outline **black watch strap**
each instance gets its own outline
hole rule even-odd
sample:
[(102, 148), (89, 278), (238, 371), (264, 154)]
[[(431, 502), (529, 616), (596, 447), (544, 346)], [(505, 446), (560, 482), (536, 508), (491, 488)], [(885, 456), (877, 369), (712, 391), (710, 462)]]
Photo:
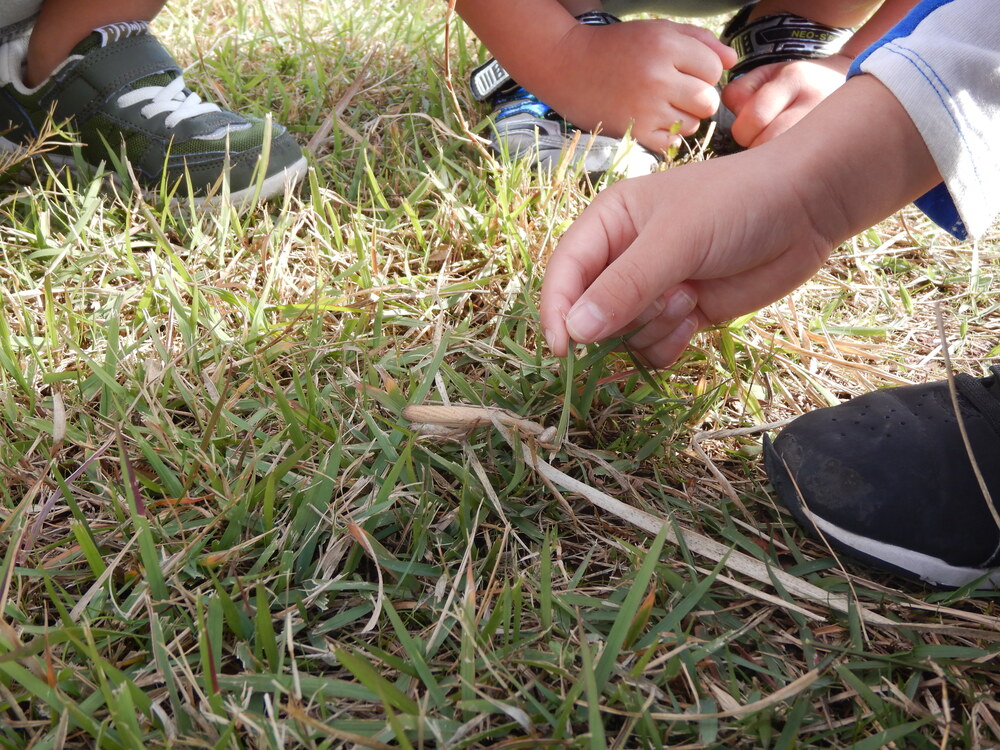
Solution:
[(747, 20), (753, 6), (746, 6), (728, 23), (720, 36), (721, 41), (733, 48), (738, 53), (738, 62), (728, 73), (729, 80), (733, 79), (763, 65), (794, 60), (825, 58), (836, 53), (853, 33), (853, 29), (833, 27), (791, 14), (778, 14)]

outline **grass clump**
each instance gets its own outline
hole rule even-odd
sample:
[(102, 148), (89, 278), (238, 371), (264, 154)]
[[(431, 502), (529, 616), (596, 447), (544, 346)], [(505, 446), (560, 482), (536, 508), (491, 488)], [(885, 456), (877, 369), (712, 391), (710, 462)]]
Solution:
[[(187, 65), (189, 79), (239, 110), (275, 113), (311, 150), (310, 190), (249, 216), (164, 209), (51, 175), (4, 193), (0, 206), (4, 315), (0, 317), (0, 524), (5, 542), (0, 573), (0, 747), (411, 747), (988, 747), (999, 742), (996, 595), (931, 591), (841, 563), (803, 535), (770, 499), (757, 455), (758, 435), (729, 434), (885, 385), (942, 376), (933, 309), (942, 304), (955, 365), (978, 373), (997, 345), (994, 302), (1000, 258), (995, 236), (974, 245), (953, 243), (910, 211), (848, 242), (815, 280), (766, 311), (705, 334), (670, 373), (647, 373), (597, 348), (560, 363), (539, 342), (536, 301), (545, 255), (592, 193), (571, 176), (549, 179), (483, 158), (472, 133), (478, 115), (460, 84), (450, 89), (443, 66), (448, 17), (440, 4), (218, 3), (205, 10), (177, 0), (157, 28)], [(648, 534), (544, 481), (520, 451), (522, 445), (594, 488), (852, 602), (845, 615), (706, 559), (684, 541)], [(553, 450), (523, 432), (507, 441), (493, 425), (435, 440), (420, 436), (400, 411), (421, 402), (495, 406), (560, 432), (565, 441)], [(475, 41), (452, 19), (447, 50), (457, 82), (476, 60)]]

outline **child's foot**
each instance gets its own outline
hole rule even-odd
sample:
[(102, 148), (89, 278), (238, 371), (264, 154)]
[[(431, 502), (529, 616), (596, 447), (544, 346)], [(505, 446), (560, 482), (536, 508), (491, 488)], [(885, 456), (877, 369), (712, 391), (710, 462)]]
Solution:
[[(239, 116), (204, 101), (187, 89), (178, 64), (141, 22), (108, 25), (94, 31), (75, 48), (69, 58), (43, 84), (28, 90), (21, 77), (29, 38), (25, 34), (0, 46), (0, 150), (20, 151), (37, 138), (51, 114), (54, 123), (66, 123), (80, 143), (83, 160), (92, 166), (117, 164), (123, 155), (144, 192), (164, 192), (177, 199), (193, 198), (196, 204), (226, 194), (222, 182), (228, 181), (228, 200), (237, 206), (276, 195), (302, 180), (307, 164), (299, 146), (282, 126)], [(73, 165), (73, 149), (68, 145), (46, 155), (53, 162)]]
[(658, 160), (655, 155), (634, 141), (587, 133), (571, 125), (550, 107), (512, 80), (496, 60), (492, 59), (473, 72), (471, 84), (474, 97), (481, 101), (488, 101), (493, 108), (490, 126), (492, 151), (511, 159), (523, 159), (548, 171), (553, 171), (562, 164), (571, 170), (578, 169), (595, 179), (607, 172), (630, 177), (648, 174), (656, 168)]
[(1000, 588), (1000, 419), (1000, 366), (993, 366), (993, 375), (982, 379), (960, 374), (955, 380), (961, 416), (982, 481), (992, 499), (986, 497), (969, 456), (954, 411), (947, 382), (893, 388), (870, 393), (834, 407), (819, 410), (797, 418), (772, 443), (765, 439), (766, 469), (779, 498), (808, 532), (820, 534), (834, 549), (886, 569), (948, 587), (959, 587), (979, 579)]

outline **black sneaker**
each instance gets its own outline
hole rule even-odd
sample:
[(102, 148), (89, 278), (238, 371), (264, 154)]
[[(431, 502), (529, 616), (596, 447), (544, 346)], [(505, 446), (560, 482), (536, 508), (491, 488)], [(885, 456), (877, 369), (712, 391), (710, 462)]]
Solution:
[(756, 4), (752, 3), (740, 10), (726, 25), (720, 35), (720, 41), (734, 49), (738, 56), (738, 62), (727, 72), (726, 80), (732, 80), (758, 67), (772, 63), (824, 58), (837, 53), (854, 32), (851, 28), (833, 27), (790, 13), (779, 13), (750, 20), (749, 16)]
[[(737, 63), (724, 74), (719, 86), (720, 93), (727, 83), (756, 68), (772, 63), (825, 58), (837, 53), (853, 33), (853, 29), (832, 27), (789, 13), (779, 13), (751, 20), (749, 16), (755, 6), (755, 2), (746, 5), (729, 20), (720, 34), (720, 41), (734, 49), (738, 56)], [(731, 132), (735, 116), (723, 103), (710, 119), (716, 125), (711, 144), (716, 153), (725, 154), (743, 150), (732, 137)]]
[(869, 393), (842, 404), (798, 417), (772, 442), (764, 437), (766, 471), (778, 496), (807, 531), (820, 534), (836, 550), (899, 574), (947, 587), (960, 587), (980, 580), (986, 586), (1000, 587), (1000, 410), (1000, 364), (983, 380), (962, 374), (955, 378), (961, 415), (977, 465), (992, 500), (984, 494), (963, 441), (946, 381), (894, 388)]

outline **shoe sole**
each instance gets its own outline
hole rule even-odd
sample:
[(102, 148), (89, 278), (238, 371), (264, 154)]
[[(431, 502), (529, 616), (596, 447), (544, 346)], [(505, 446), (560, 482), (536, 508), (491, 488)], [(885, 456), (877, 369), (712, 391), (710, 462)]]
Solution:
[(527, 160), (551, 174), (564, 166), (570, 170), (578, 169), (595, 181), (608, 172), (625, 177), (642, 176), (653, 172), (659, 164), (657, 157), (635, 142), (626, 143), (620, 140), (581, 132), (572, 149), (566, 148), (574, 139), (565, 135), (540, 132), (535, 118), (519, 121), (515, 115), (491, 126), (491, 149), (495, 155), (514, 161)]
[[(235, 192), (231, 192), (226, 200), (235, 207), (244, 209), (254, 204), (262, 202), (281, 195), (297, 186), (304, 178), (308, 168), (308, 163), (304, 155), (298, 161), (260, 182), (259, 186), (256, 184)], [(192, 201), (176, 198), (172, 199), (172, 205), (178, 202), (183, 205), (191, 202), (196, 206), (213, 206), (221, 200), (221, 196), (213, 195), (199, 198), (197, 197)]]
[[(303, 180), (308, 169), (307, 157), (302, 156), (298, 161), (257, 183), (237, 191), (229, 193), (224, 202), (240, 210), (244, 210), (255, 204), (274, 198), (292, 189)], [(171, 207), (192, 206), (214, 208), (224, 201), (219, 192), (208, 196), (197, 196), (192, 199), (173, 197), (170, 202)], [(57, 170), (68, 169), (75, 175), (81, 176), (80, 170), (75, 160), (70, 157), (50, 153), (30, 157), (45, 160)], [(0, 135), (0, 152), (12, 154), (24, 153), (26, 149)], [(144, 199), (155, 200), (157, 193), (151, 190), (141, 189)], [(105, 173), (119, 185), (123, 182), (118, 175), (113, 173)]]
[(863, 536), (842, 528), (818, 516), (810, 510), (771, 440), (765, 435), (763, 442), (766, 471), (777, 496), (802, 528), (822, 541), (828, 542), (834, 550), (878, 568), (887, 569), (909, 580), (917, 580), (947, 588), (959, 588), (978, 581), (984, 586), (990, 585), (1000, 589), (1000, 571), (955, 566), (935, 557)]

